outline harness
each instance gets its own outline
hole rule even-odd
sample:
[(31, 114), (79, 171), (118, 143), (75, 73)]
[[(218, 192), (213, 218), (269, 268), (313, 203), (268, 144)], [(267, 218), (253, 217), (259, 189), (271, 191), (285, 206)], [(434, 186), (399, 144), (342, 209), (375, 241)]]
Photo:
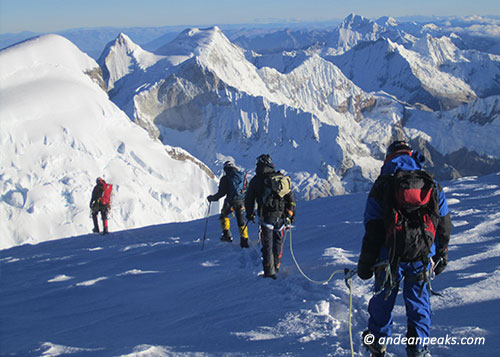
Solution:
[[(381, 287), (373, 293), (376, 295), (380, 294), (385, 290), (385, 295), (384, 299), (387, 300), (391, 294), (393, 290), (399, 288), (399, 284), (403, 279), (410, 283), (417, 283), (421, 282), (420, 290), (418, 296), (421, 297), (426, 284), (429, 292), (433, 295), (442, 297), (442, 295), (432, 289), (431, 280), (433, 280), (435, 276), (434, 270), (441, 262), (442, 257), (435, 264), (431, 259), (428, 258), (424, 261), (422, 261), (424, 267), (427, 267), (423, 271), (413, 274), (403, 273), (401, 279), (397, 280), (395, 278), (397, 275), (397, 271), (400, 262), (398, 258), (397, 264), (393, 266), (389, 260), (385, 260), (374, 265), (372, 269), (376, 272), (378, 268), (383, 268), (385, 271), (385, 275), (383, 280), (376, 274), (376, 285)], [(411, 262), (414, 272), (418, 271)]]

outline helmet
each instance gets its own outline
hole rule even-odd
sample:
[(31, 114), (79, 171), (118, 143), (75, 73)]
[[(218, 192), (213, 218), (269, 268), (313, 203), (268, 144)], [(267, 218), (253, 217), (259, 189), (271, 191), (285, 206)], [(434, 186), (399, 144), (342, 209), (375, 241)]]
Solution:
[(270, 155), (266, 154), (263, 154), (258, 157), (257, 158), (257, 165), (272, 166), (274, 166), (271, 158)]
[(398, 140), (389, 145), (386, 152), (386, 159), (394, 156), (397, 154), (401, 155), (404, 154), (411, 155), (412, 151), (411, 147), (406, 141)]
[(226, 172), (227, 173), (236, 168), (236, 167), (233, 162), (228, 160), (224, 162), (223, 167), (224, 172)]
[(104, 180), (100, 177), (99, 176), (96, 180), (96, 184), (100, 184), (104, 182)]

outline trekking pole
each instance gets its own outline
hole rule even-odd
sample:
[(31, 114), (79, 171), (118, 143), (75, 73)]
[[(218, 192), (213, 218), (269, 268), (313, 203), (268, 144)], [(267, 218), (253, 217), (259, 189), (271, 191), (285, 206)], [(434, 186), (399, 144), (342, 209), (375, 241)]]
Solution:
[(202, 247), (201, 250), (205, 249), (204, 248), (206, 236), (207, 230), (208, 222), (210, 211), (211, 205), (211, 201), (210, 201), (208, 206), (208, 210), (207, 214), (205, 227), (204, 232), (202, 243)]

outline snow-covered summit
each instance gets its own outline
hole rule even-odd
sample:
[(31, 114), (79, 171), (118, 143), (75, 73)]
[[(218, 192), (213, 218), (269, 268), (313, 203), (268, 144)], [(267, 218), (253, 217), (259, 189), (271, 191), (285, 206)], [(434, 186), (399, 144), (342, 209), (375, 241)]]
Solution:
[(207, 169), (183, 150), (167, 147), (149, 137), (145, 131), (133, 124), (123, 112), (111, 102), (98, 82), (102, 82), (97, 63), (79, 50), (67, 39), (54, 35), (46, 35), (20, 44), (0, 52), (0, 89), (2, 101), (0, 108), (0, 198), (0, 249), (25, 243), (34, 243), (89, 232), (92, 228), (88, 205), (96, 177), (101, 176), (114, 185), (114, 196), (109, 229), (115, 230), (171, 221), (179, 221), (200, 217), (206, 212), (206, 194), (213, 191), (215, 184)]
[(427, 35), (417, 40), (411, 48), (414, 51), (429, 59), (435, 66), (439, 66), (447, 62), (457, 62), (465, 59), (461, 54), (460, 56), (459, 50), (451, 40), (449, 37), (443, 36), (439, 38), (436, 38), (428, 34)]
[(265, 85), (257, 74), (255, 66), (246, 60), (245, 54), (243, 50), (231, 42), (217, 26), (205, 29), (191, 28), (184, 31), (174, 40), (164, 46), (157, 51), (158, 54), (167, 56), (177, 58), (177, 63), (183, 62), (193, 57), (198, 64), (212, 72), (217, 78), (223, 81), (228, 85), (236, 87), (252, 95), (263, 96), (269, 96)]
[(218, 26), (208, 28), (203, 29), (197, 28), (189, 28), (181, 32), (176, 38), (155, 51), (156, 54), (169, 57), (171, 62), (176, 65), (185, 61), (193, 57), (199, 57), (208, 56), (214, 52), (218, 52), (226, 53), (238, 57), (242, 55), (242, 50), (236, 46), (232, 44)]
[(159, 48), (156, 53), (164, 55), (183, 55), (188, 57), (192, 57), (201, 53), (204, 49), (223, 44), (230, 45), (229, 41), (218, 26), (214, 26), (212, 27), (203, 29), (197, 28), (189, 28), (183, 31), (173, 40), (164, 46)]
[(387, 27), (395, 27), (399, 25), (398, 21), (394, 18), (390, 16), (383, 16), (374, 21), (379, 25), (381, 25)]
[(159, 56), (144, 50), (130, 39), (127, 35), (120, 33), (116, 40), (109, 42), (98, 60), (99, 65), (104, 69), (103, 74), (109, 90), (113, 89), (115, 83), (121, 79), (121, 78), (130, 73), (136, 68), (144, 71), (149, 67), (165, 57)]
[(22, 72), (25, 68), (34, 66), (38, 64), (51, 63), (56, 63), (67, 71), (70, 72), (74, 71), (81, 72), (94, 69), (99, 67), (94, 60), (87, 55), (83, 53), (71, 42), (62, 36), (51, 34), (33, 38), (25, 41), (1, 51), (2, 61), (9, 66), (2, 66), (0, 74), (2, 81), (18, 72)]
[(347, 29), (362, 33), (375, 33), (379, 30), (377, 23), (365, 17), (351, 13), (345, 18), (339, 26), (340, 29), (348, 30)]
[(341, 53), (350, 49), (360, 42), (363, 41), (372, 41), (376, 40), (380, 37), (380, 33), (385, 29), (369, 19), (359, 15), (351, 14), (344, 19), (344, 20), (335, 31), (333, 31), (326, 43), (326, 47), (323, 52), (328, 53), (332, 52), (335, 53)]

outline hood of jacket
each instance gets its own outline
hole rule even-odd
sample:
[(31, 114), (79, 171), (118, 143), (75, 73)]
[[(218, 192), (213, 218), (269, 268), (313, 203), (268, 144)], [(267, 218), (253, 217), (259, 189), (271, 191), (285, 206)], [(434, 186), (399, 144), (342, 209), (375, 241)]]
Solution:
[(271, 173), (274, 172), (274, 165), (270, 166), (271, 165), (257, 165), (256, 170), (256, 174), (259, 175), (266, 175)]
[(396, 156), (384, 162), (384, 164), (381, 169), (381, 174), (392, 174), (399, 170), (406, 171), (419, 170), (423, 169), (420, 163), (416, 161), (413, 157), (409, 155), (404, 154), (402, 155)]

